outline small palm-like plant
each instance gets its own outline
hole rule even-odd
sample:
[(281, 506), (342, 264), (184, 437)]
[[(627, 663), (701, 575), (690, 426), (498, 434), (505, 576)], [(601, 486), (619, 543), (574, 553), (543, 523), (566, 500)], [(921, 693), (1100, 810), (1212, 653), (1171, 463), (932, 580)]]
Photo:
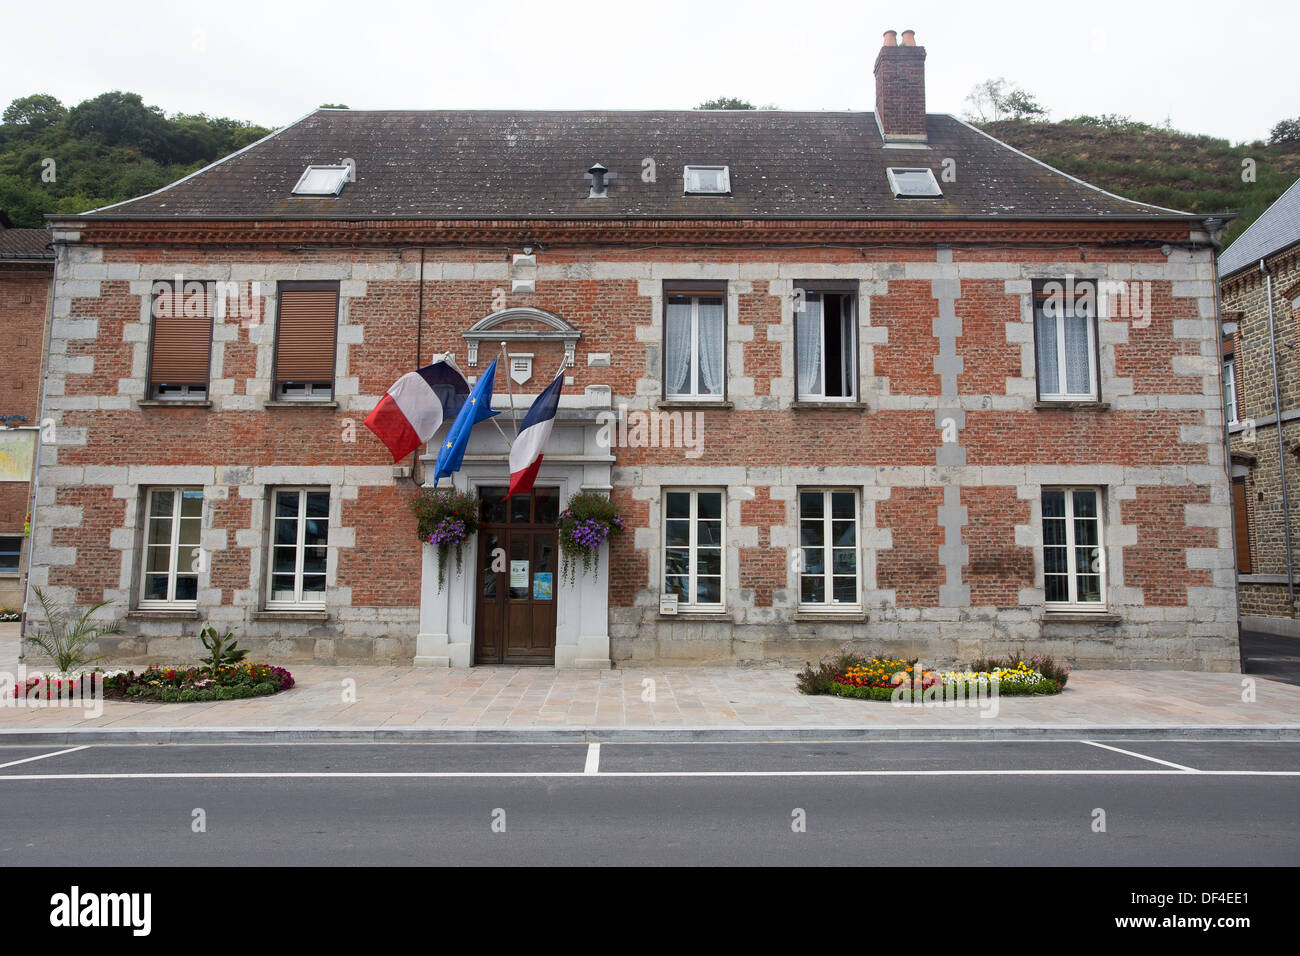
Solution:
[(205, 649), (209, 651), (209, 656), (199, 659), (208, 666), (214, 678), (219, 668), (241, 662), (248, 653), (248, 649), (239, 649), (232, 630), (228, 630), (224, 635), (219, 635), (211, 625), (205, 625), (201, 632), (200, 639)]
[(90, 655), (87, 648), (103, 635), (120, 633), (120, 626), (115, 622), (91, 621), (92, 616), (111, 602), (101, 601), (87, 608), (80, 617), (70, 623), (68, 609), (51, 603), (40, 587), (32, 588), (40, 603), (44, 617), (44, 630), (25, 638), (26, 642), (37, 647), (50, 657), (62, 675), (74, 669), (83, 667), (99, 659), (100, 655)]

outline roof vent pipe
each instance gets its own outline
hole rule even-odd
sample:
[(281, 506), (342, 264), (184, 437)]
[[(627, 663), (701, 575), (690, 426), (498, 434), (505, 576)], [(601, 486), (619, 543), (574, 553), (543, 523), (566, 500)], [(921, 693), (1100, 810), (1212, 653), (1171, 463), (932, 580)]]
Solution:
[(584, 177), (591, 181), (591, 187), (588, 198), (599, 199), (609, 198), (607, 193), (609, 182), (616, 178), (616, 174), (609, 172), (605, 166), (597, 161), (587, 172)]

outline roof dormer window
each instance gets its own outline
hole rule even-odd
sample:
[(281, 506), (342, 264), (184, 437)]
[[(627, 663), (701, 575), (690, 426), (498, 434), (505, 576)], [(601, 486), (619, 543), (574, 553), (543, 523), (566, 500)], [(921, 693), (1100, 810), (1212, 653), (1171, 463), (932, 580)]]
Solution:
[(731, 191), (728, 166), (697, 166), (687, 165), (684, 169), (684, 195), (730, 195)]
[(942, 198), (942, 192), (930, 168), (887, 168), (888, 179), (894, 199), (923, 199)]
[(350, 166), (345, 165), (313, 165), (307, 167), (292, 191), (295, 196), (338, 196), (349, 177)]

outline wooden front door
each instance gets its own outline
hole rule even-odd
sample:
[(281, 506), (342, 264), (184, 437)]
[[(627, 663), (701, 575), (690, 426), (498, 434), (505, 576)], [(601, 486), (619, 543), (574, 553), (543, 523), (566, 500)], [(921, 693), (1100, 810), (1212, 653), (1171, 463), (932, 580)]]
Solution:
[(477, 664), (553, 664), (556, 635), (556, 616), (558, 488), (534, 488), (532, 494), (505, 498), (506, 488), (481, 489), (482, 521), (479, 533), (475, 630), (475, 660)]

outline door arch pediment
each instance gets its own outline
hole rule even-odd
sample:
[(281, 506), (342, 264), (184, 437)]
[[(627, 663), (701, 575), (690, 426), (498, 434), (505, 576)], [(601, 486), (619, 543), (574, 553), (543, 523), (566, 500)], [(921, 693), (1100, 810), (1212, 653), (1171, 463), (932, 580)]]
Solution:
[(469, 366), (477, 366), (479, 345), (484, 340), (513, 342), (561, 341), (564, 345), (565, 367), (572, 367), (575, 363), (576, 344), (581, 335), (581, 331), (553, 313), (533, 307), (513, 307), (496, 312), (479, 320), (461, 334), (467, 343), (467, 362)]

